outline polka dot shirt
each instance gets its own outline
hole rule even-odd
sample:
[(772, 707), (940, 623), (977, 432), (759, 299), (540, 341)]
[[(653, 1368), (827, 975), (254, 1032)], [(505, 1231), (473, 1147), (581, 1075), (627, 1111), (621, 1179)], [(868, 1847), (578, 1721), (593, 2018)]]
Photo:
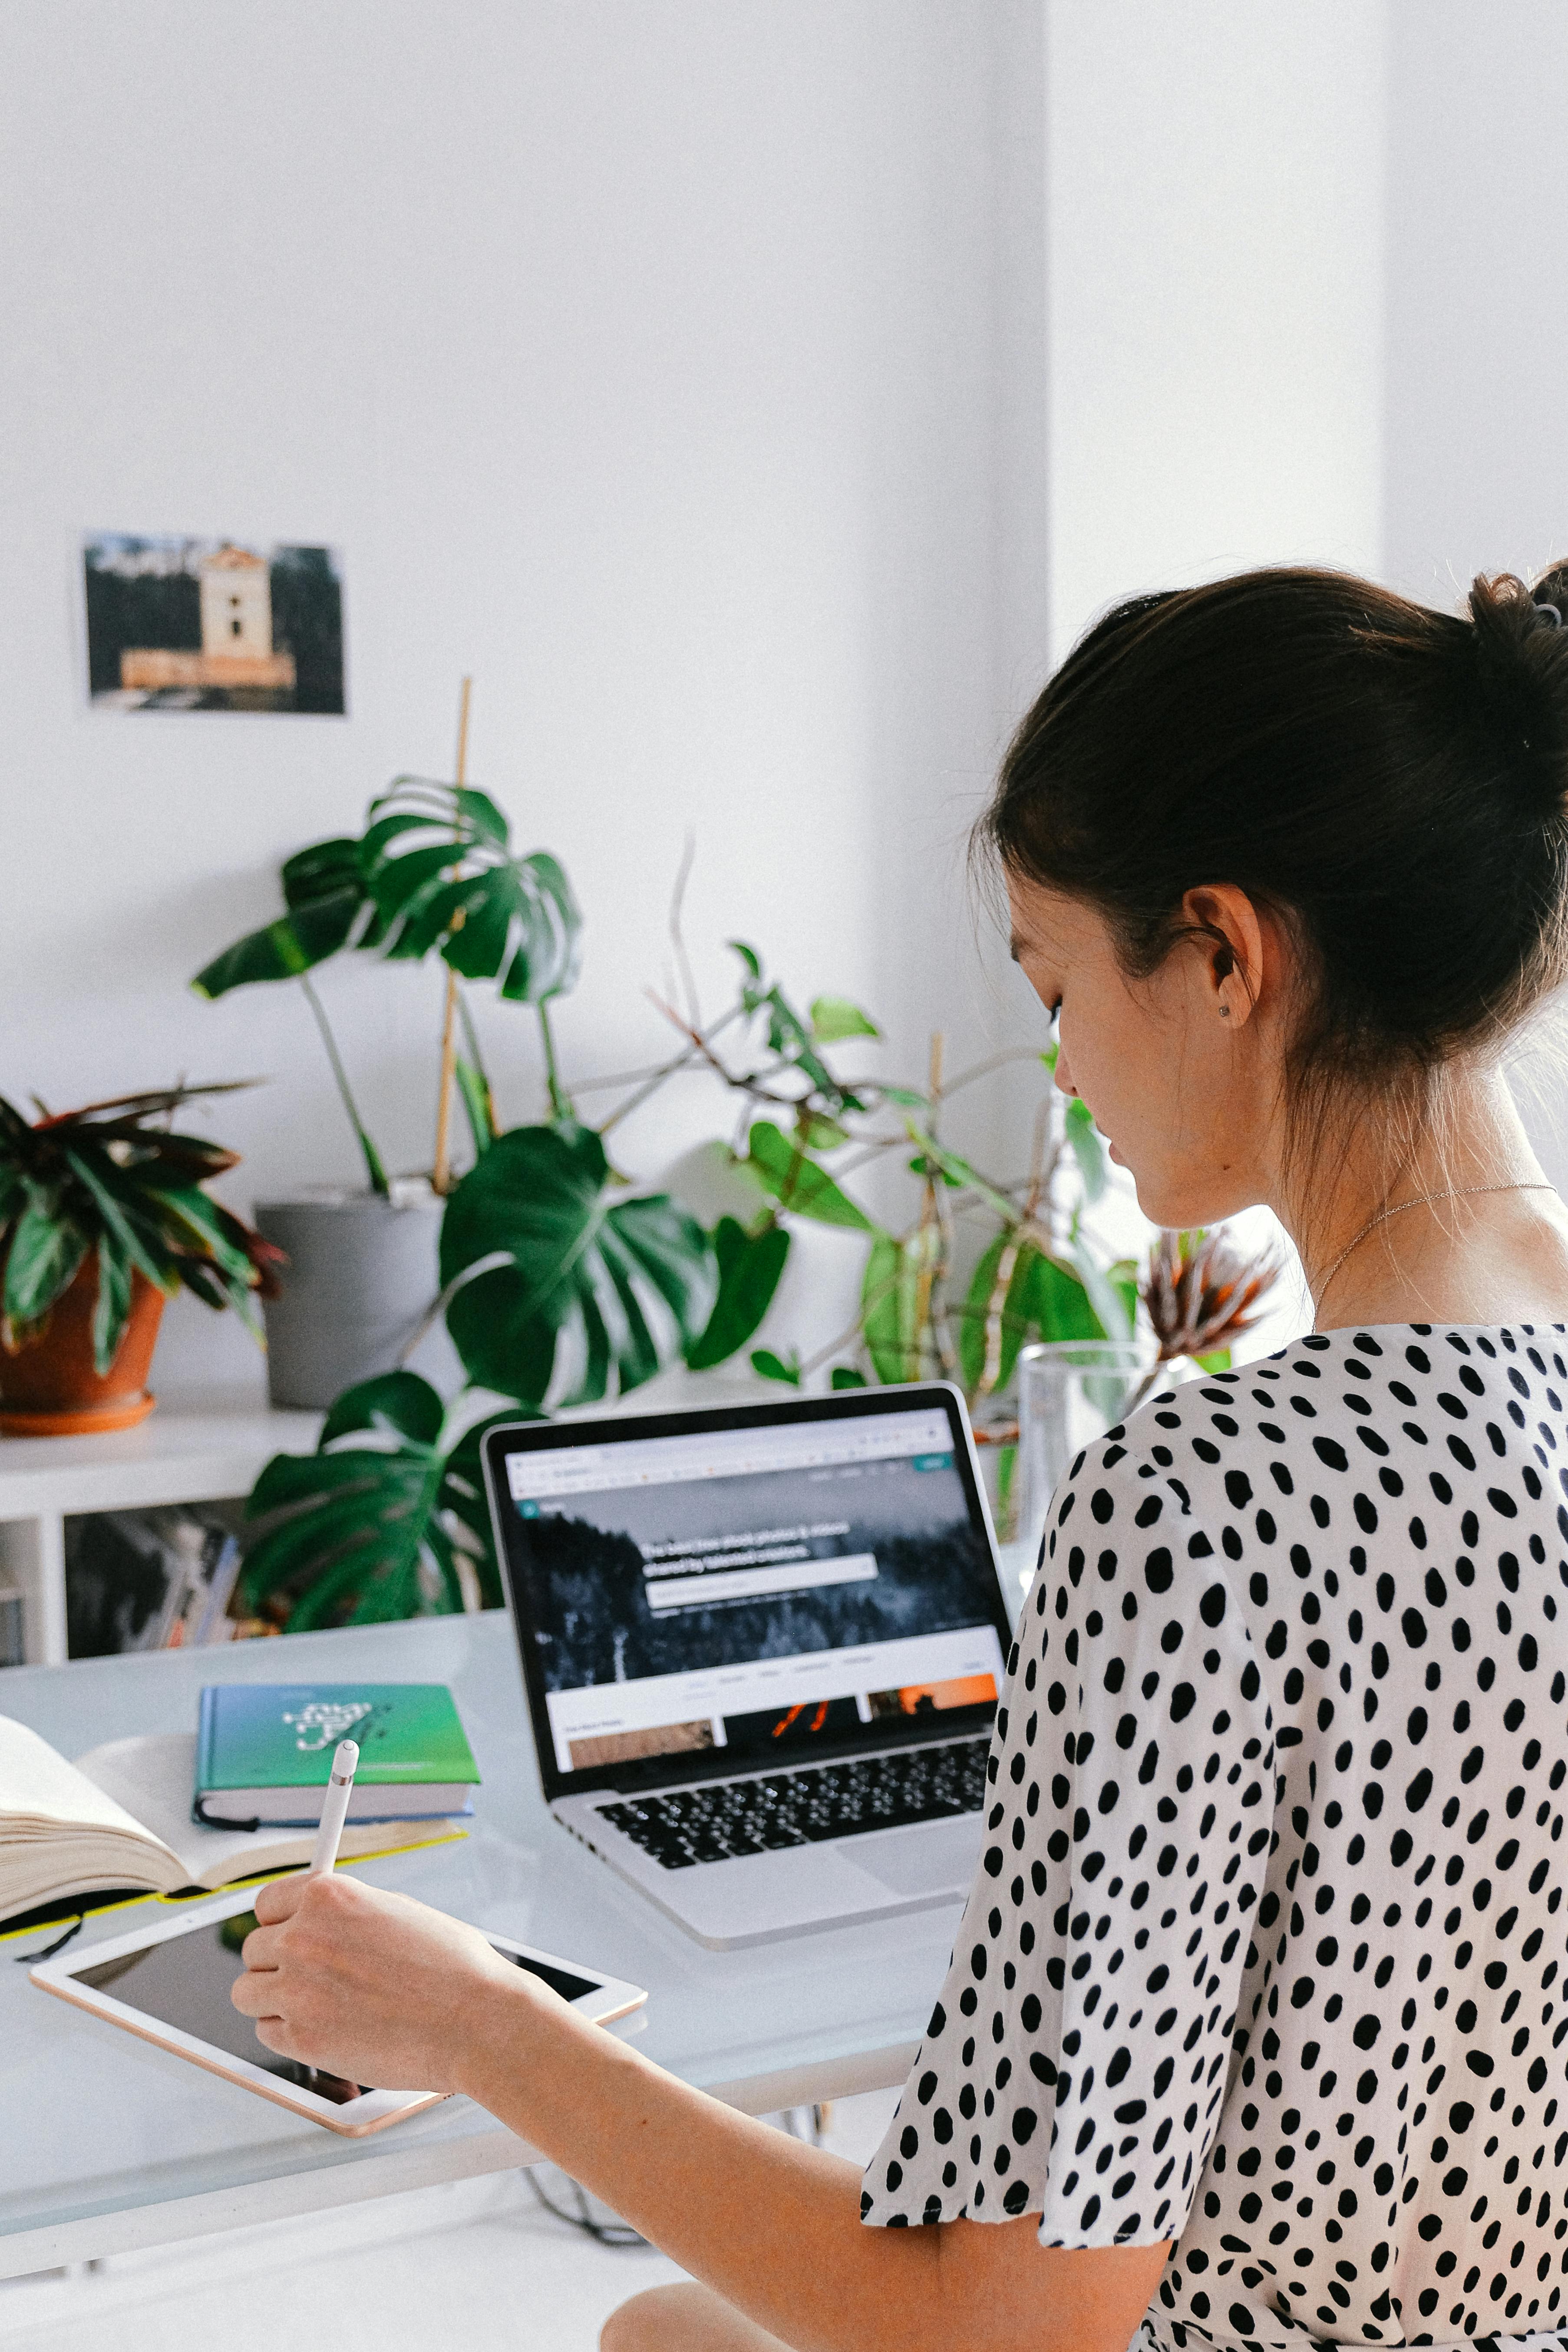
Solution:
[(1396, 1326), (1311, 1336), (1260, 1364), (1163, 1392), (1079, 1459), (1058, 1496), (994, 1729), (984, 1848), (948, 1973), (889, 2135), (866, 2172), (863, 2218), (883, 2227), (1038, 2214), (1043, 2244), (1076, 2248), (1175, 2242), (1142, 2336), (1149, 2347), (1447, 2344), (1568, 2334), (1568, 2011), (1563, 1994), (1568, 1648), (1568, 1336), (1555, 1328)]

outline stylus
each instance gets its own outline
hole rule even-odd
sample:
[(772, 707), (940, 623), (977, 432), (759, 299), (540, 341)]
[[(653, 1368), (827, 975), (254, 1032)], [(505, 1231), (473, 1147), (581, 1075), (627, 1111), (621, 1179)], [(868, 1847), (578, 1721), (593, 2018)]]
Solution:
[(353, 1739), (342, 1740), (335, 1750), (320, 1823), (307, 1874), (312, 1875), (331, 1874), (335, 1865), (359, 1758), (359, 1748)]

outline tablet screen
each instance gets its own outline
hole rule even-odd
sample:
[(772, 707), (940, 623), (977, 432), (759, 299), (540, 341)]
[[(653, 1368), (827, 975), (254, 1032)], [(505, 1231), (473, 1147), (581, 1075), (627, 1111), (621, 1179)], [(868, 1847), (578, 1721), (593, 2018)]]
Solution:
[[(106, 1992), (121, 2004), (339, 2105), (353, 2100), (369, 2088), (268, 2051), (257, 2037), (253, 2022), (235, 2010), (229, 1998), (231, 1985), (244, 1971), (240, 1948), (257, 1922), (253, 1912), (244, 1912), (147, 1946), (116, 1959), (72, 1969), (75, 1980)], [(542, 1979), (566, 2000), (574, 2000), (596, 1990), (595, 1981), (508, 1951), (500, 1955)]]

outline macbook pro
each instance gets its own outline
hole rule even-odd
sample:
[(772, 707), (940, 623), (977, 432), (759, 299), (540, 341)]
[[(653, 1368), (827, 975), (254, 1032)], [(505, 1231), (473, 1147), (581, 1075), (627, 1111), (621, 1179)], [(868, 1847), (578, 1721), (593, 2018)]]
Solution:
[(989, 1736), (1012, 1634), (964, 1404), (956, 1389), (934, 1383), (682, 1412), (500, 1426), (484, 1439), (486, 1475), (546, 1797), (557, 1821), (702, 1943), (721, 1949), (963, 1898), (979, 1857)]

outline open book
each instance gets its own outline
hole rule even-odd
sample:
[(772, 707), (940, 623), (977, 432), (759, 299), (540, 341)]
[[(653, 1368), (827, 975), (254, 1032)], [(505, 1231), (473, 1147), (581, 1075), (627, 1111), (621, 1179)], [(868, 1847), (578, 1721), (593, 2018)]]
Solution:
[[(191, 1821), (195, 1736), (158, 1735), (106, 1743), (70, 1764), (28, 1727), (0, 1715), (0, 1921), (79, 1895), (120, 1888), (168, 1893), (193, 1886), (212, 1890), (256, 1874), (303, 1865), (309, 1861), (315, 1837), (311, 1830), (222, 1831)], [(339, 1853), (343, 1860), (463, 1833), (458, 1823), (426, 1819), (350, 1824), (344, 1830)]]

